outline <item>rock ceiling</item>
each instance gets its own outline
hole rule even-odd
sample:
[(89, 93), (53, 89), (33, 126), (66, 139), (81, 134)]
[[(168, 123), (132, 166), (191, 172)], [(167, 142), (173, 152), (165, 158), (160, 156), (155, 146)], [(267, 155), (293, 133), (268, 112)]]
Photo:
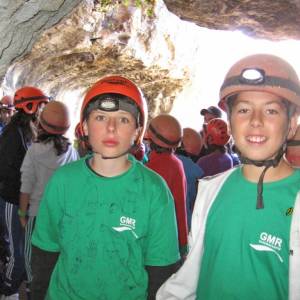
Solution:
[[(54, 97), (79, 98), (90, 85), (103, 75), (109, 73), (125, 74), (141, 86), (149, 100), (151, 116), (162, 111), (170, 111), (176, 94), (189, 79), (184, 69), (180, 70), (180, 76), (173, 76), (172, 69), (176, 48), (171, 38), (171, 33), (164, 33), (163, 37), (167, 50), (166, 63), (156, 64), (152, 61), (161, 61), (164, 57), (153, 56), (153, 43), (160, 31), (156, 16), (160, 14), (165, 6), (172, 12), (182, 19), (190, 21), (202, 27), (231, 30), (238, 29), (254, 37), (273, 40), (292, 39), (300, 39), (300, 5), (298, 0), (293, 1), (271, 0), (260, 1), (250, 0), (237, 1), (231, 0), (182, 1), (172, 0), (158, 1), (154, 13), (149, 16), (148, 7), (123, 6), (120, 1), (113, 1), (114, 5), (104, 6), (100, 4), (106, 1), (78, 0), (27, 1), (19, 0), (17, 1), (2, 1), (0, 8), (0, 34), (2, 42), (0, 46), (0, 75), (2, 79), (2, 88), (4, 93), (12, 93), (17, 88), (26, 84), (37, 85), (44, 89)], [(74, 114), (78, 113), (75, 104)]]
[(263, 38), (272, 40), (293, 39), (300, 39), (300, 0), (195, 0), (164, 0), (168, 9), (182, 19), (192, 22), (202, 27), (206, 27), (211, 29), (234, 30), (241, 30), (248, 35), (259, 38)]

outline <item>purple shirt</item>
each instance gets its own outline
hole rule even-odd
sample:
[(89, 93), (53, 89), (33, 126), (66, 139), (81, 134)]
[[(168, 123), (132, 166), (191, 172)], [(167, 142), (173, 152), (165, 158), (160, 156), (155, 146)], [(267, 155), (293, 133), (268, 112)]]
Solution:
[(233, 167), (233, 163), (232, 159), (229, 154), (226, 153), (214, 152), (200, 158), (197, 162), (197, 164), (201, 167), (204, 172), (204, 177), (207, 176), (211, 176), (220, 173), (229, 169)]

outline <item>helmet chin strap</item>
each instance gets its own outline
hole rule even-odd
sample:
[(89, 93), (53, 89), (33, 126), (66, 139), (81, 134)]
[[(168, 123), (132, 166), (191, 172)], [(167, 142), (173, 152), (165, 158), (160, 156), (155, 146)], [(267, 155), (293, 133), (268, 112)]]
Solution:
[(279, 163), (285, 152), (286, 148), (286, 143), (284, 143), (278, 151), (276, 156), (272, 159), (268, 160), (252, 160), (242, 156), (238, 150), (238, 152), (241, 162), (241, 163), (245, 164), (254, 165), (258, 167), (265, 167), (260, 176), (259, 179), (257, 186), (257, 200), (256, 209), (262, 209), (264, 208), (263, 199), (263, 180), (266, 172), (270, 167), (274, 167), (278, 166)]

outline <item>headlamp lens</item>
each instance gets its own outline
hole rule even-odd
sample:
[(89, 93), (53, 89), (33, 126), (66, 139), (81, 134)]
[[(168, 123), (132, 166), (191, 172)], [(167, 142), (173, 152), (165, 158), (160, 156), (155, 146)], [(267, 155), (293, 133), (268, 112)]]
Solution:
[(99, 104), (99, 108), (104, 111), (118, 111), (119, 109), (119, 101), (115, 99), (107, 98), (105, 99), (103, 99)]
[(265, 71), (261, 69), (253, 68), (247, 68), (242, 71), (240, 77), (240, 82), (243, 83), (255, 85), (264, 83), (265, 77)]

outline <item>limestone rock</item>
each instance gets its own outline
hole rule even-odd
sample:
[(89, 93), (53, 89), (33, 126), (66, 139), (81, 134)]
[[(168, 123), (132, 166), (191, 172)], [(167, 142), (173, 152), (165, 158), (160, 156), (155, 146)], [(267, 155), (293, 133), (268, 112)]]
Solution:
[(245, 33), (253, 37), (262, 38), (271, 40), (300, 39), (300, 1), (296, 0), (231, 0), (163, 0), (169, 10), (184, 20), (190, 21), (200, 26), (212, 29), (233, 30), (241, 30)]

